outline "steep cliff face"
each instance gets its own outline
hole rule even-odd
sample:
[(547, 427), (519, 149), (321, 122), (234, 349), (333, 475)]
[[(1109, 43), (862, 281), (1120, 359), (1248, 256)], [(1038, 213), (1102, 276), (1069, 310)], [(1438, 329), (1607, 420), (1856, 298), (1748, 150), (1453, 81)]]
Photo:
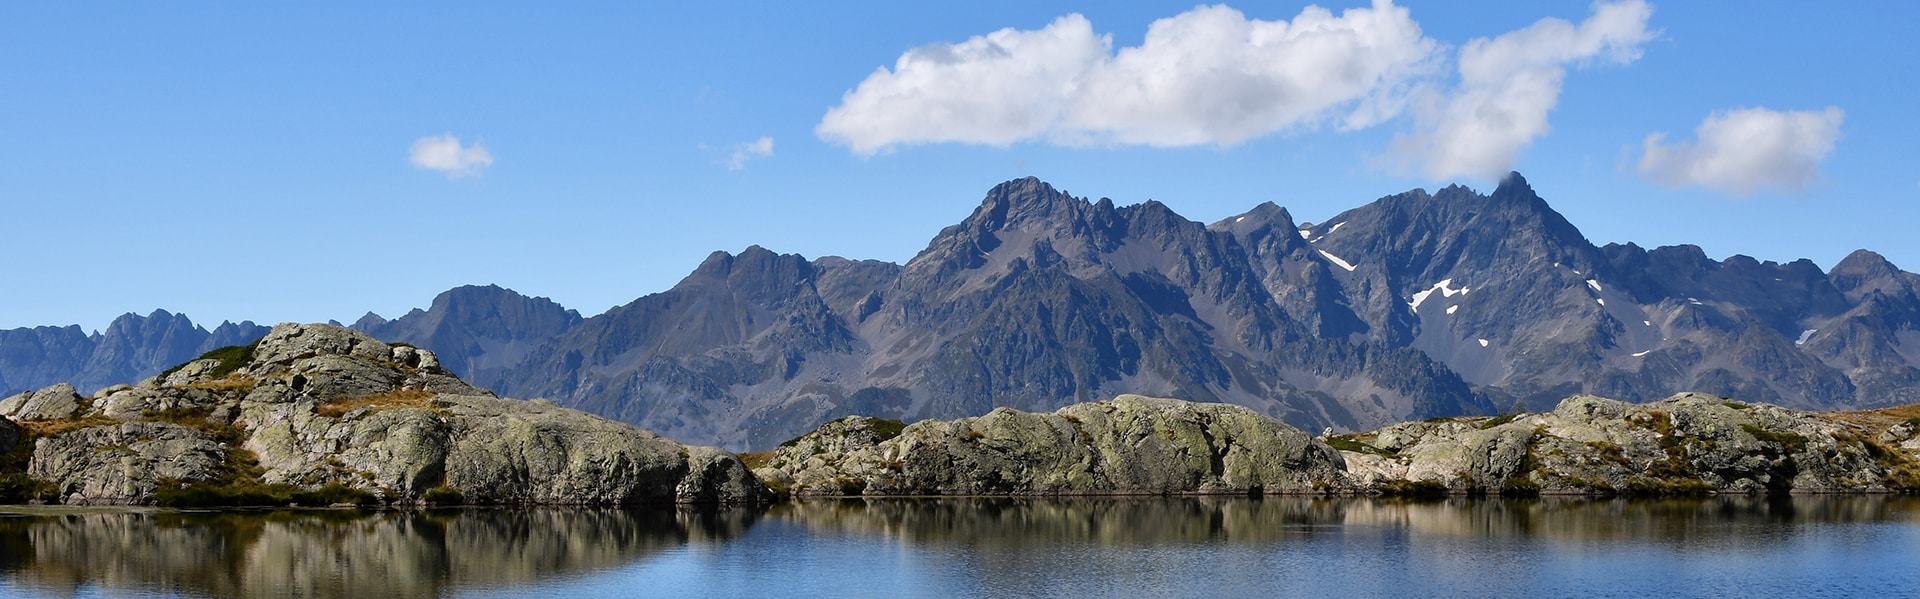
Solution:
[(451, 375), (431, 351), (383, 343), (365, 334), (332, 325), (281, 324), (253, 345), (221, 349), (139, 385), (111, 387), (88, 399), (64, 384), (0, 401), (0, 415), (19, 422), (33, 449), (24, 473), (38, 498), (73, 504), (135, 504), (182, 501), (252, 501), (284, 495), (302, 503), (315, 492), (372, 501), (402, 503), (450, 498), (479, 503), (608, 505), (653, 502), (748, 502), (769, 499), (768, 490), (731, 454), (713, 448), (689, 447), (632, 426), (543, 402), (500, 399)]

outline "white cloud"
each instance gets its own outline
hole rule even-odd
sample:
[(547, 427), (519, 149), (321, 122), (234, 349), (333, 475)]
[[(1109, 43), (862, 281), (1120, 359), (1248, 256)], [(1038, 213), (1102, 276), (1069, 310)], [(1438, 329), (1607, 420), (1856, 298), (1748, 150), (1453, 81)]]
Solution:
[(478, 175), (480, 171), (493, 163), (493, 158), (485, 146), (477, 141), (471, 145), (463, 146), (458, 138), (450, 133), (437, 136), (422, 137), (414, 141), (410, 150), (410, 162), (417, 167), (444, 172), (451, 178)]
[(1819, 179), (1818, 164), (1834, 150), (1845, 114), (1838, 106), (1822, 110), (1778, 111), (1762, 108), (1747, 108), (1713, 112), (1695, 130), (1697, 141), (1666, 144), (1664, 132), (1648, 135), (1637, 169), (1641, 175), (1666, 186), (1697, 186), (1746, 195), (1767, 188), (1794, 192)]
[(1464, 45), (1459, 54), (1460, 82), (1456, 88), (1444, 94), (1432, 89), (1425, 90), (1415, 110), (1415, 131), (1394, 140), (1394, 157), (1403, 165), (1417, 166), (1422, 172), (1436, 179), (1467, 175), (1496, 179), (1510, 169), (1525, 146), (1549, 131), (1548, 114), (1557, 103), (1567, 66), (1597, 61), (1616, 64), (1631, 63), (1641, 55), (1641, 45), (1659, 35), (1646, 27), (1652, 8), (1640, 0), (1627, 0), (1613, 3), (1595, 3), (1592, 15), (1577, 26), (1561, 19), (1545, 18), (1526, 28), (1491, 38), (1477, 38)]
[(740, 143), (733, 146), (730, 156), (725, 163), (728, 169), (737, 171), (743, 169), (747, 161), (752, 159), (772, 156), (774, 147), (774, 141), (771, 137), (763, 136), (752, 142)]
[(1400, 113), (1412, 80), (1435, 69), (1440, 44), (1424, 36), (1406, 9), (1378, 0), (1370, 8), (1350, 9), (1338, 15), (1311, 5), (1290, 22), (1251, 19), (1226, 6), (1203, 6), (1152, 23), (1141, 46), (1111, 50), (1111, 36), (1094, 34), (1091, 23), (1077, 13), (1060, 18), (1040, 30), (1004, 29), (955, 44), (935, 44), (903, 53), (892, 69), (878, 68), (830, 109), (816, 128), (818, 136), (866, 156), (902, 145), (944, 142), (1002, 145), (1037, 139), (1064, 145), (1230, 146), (1287, 128), (1333, 122), (1348, 128), (1367, 127)]

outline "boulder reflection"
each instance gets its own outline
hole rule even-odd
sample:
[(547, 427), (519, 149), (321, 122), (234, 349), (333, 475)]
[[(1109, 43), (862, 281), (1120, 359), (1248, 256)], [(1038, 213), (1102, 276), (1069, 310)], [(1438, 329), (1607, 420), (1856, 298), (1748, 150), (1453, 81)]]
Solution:
[(58, 595), (71, 595), (84, 588), (154, 591), (223, 597), (441, 597), (460, 590), (508, 587), (625, 565), (685, 544), (723, 542), (743, 534), (759, 517), (760, 510), (690, 510), (664, 507), (652, 509), (487, 509), (404, 512), (302, 511), (188, 513), (179, 512), (28, 511), (0, 515), (0, 573), (22, 587)]
[(941, 543), (1011, 547), (1073, 543), (1164, 545), (1169, 543), (1274, 542), (1369, 528), (1395, 528), (1424, 536), (1527, 537), (1570, 542), (1623, 539), (1681, 543), (1707, 539), (1737, 542), (1765, 542), (1756, 529), (1795, 523), (1840, 523), (1920, 520), (1920, 496), (1834, 496), (1738, 497), (1658, 500), (1569, 498), (1513, 499), (1455, 499), (1427, 502), (1369, 498), (1271, 497), (1262, 499), (1226, 498), (999, 499), (979, 498), (833, 500), (799, 501), (773, 508), (766, 517), (797, 523), (816, 531), (878, 535), (914, 544)]

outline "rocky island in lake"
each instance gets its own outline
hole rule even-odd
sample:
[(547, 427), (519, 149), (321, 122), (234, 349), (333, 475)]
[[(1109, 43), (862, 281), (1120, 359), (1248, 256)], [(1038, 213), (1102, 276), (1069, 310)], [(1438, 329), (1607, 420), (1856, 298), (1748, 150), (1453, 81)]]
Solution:
[(0, 498), (14, 502), (181, 505), (482, 504), (594, 505), (764, 502), (781, 495), (955, 495), (1020, 496), (1342, 494), (1535, 494), (1882, 493), (1920, 490), (1920, 405), (1851, 412), (1807, 412), (1689, 392), (1646, 405), (1576, 395), (1547, 413), (1428, 419), (1355, 434), (1316, 436), (1241, 406), (1126, 395), (1038, 414), (1001, 407), (978, 417), (908, 423), (860, 415), (834, 420), (771, 451), (739, 456), (716, 448), (690, 447), (638, 428), (540, 400), (501, 399), (446, 372), (432, 352), (326, 324), (281, 324), (253, 345), (222, 348), (138, 384), (107, 387), (86, 398), (64, 383), (0, 400)]
[(1451, 493), (1641, 495), (1808, 492), (1908, 492), (1920, 490), (1920, 406), (1853, 412), (1802, 412), (1690, 393), (1641, 406), (1587, 395), (1568, 398), (1550, 413), (1437, 419), (1399, 424), (1364, 433), (1316, 437), (1242, 407), (1123, 395), (1111, 401), (1075, 404), (1050, 413), (1027, 413), (1001, 407), (982, 417), (911, 424), (859, 416), (836, 420), (773, 451), (746, 456), (759, 476), (777, 488), (799, 495), (1042, 495), (1338, 493), (1440, 494)]
[(70, 504), (203, 504), (464, 503), (599, 505), (662, 502), (749, 502), (770, 499), (767, 489), (730, 453), (712, 448), (690, 447), (638, 428), (546, 402), (499, 398), (446, 372), (432, 352), (402, 344), (390, 345), (348, 328), (322, 324), (280, 324), (251, 346), (222, 348), (134, 386), (117, 385), (83, 398), (65, 383), (0, 400), (0, 450), (6, 453), (0, 496)]

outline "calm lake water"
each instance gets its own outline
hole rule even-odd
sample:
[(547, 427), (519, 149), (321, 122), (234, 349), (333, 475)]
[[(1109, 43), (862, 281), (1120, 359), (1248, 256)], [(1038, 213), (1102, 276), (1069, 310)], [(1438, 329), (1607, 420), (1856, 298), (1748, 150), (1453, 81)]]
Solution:
[(1366, 499), (1170, 499), (813, 501), (754, 509), (479, 509), (418, 512), (299, 511), (211, 512), (0, 507), (0, 597), (718, 597), (1197, 596), (1430, 597), (1434, 596), (1627, 597), (1671, 596), (1908, 597), (1920, 595), (1920, 497), (1796, 497), (1647, 501), (1558, 499), (1409, 502)]

